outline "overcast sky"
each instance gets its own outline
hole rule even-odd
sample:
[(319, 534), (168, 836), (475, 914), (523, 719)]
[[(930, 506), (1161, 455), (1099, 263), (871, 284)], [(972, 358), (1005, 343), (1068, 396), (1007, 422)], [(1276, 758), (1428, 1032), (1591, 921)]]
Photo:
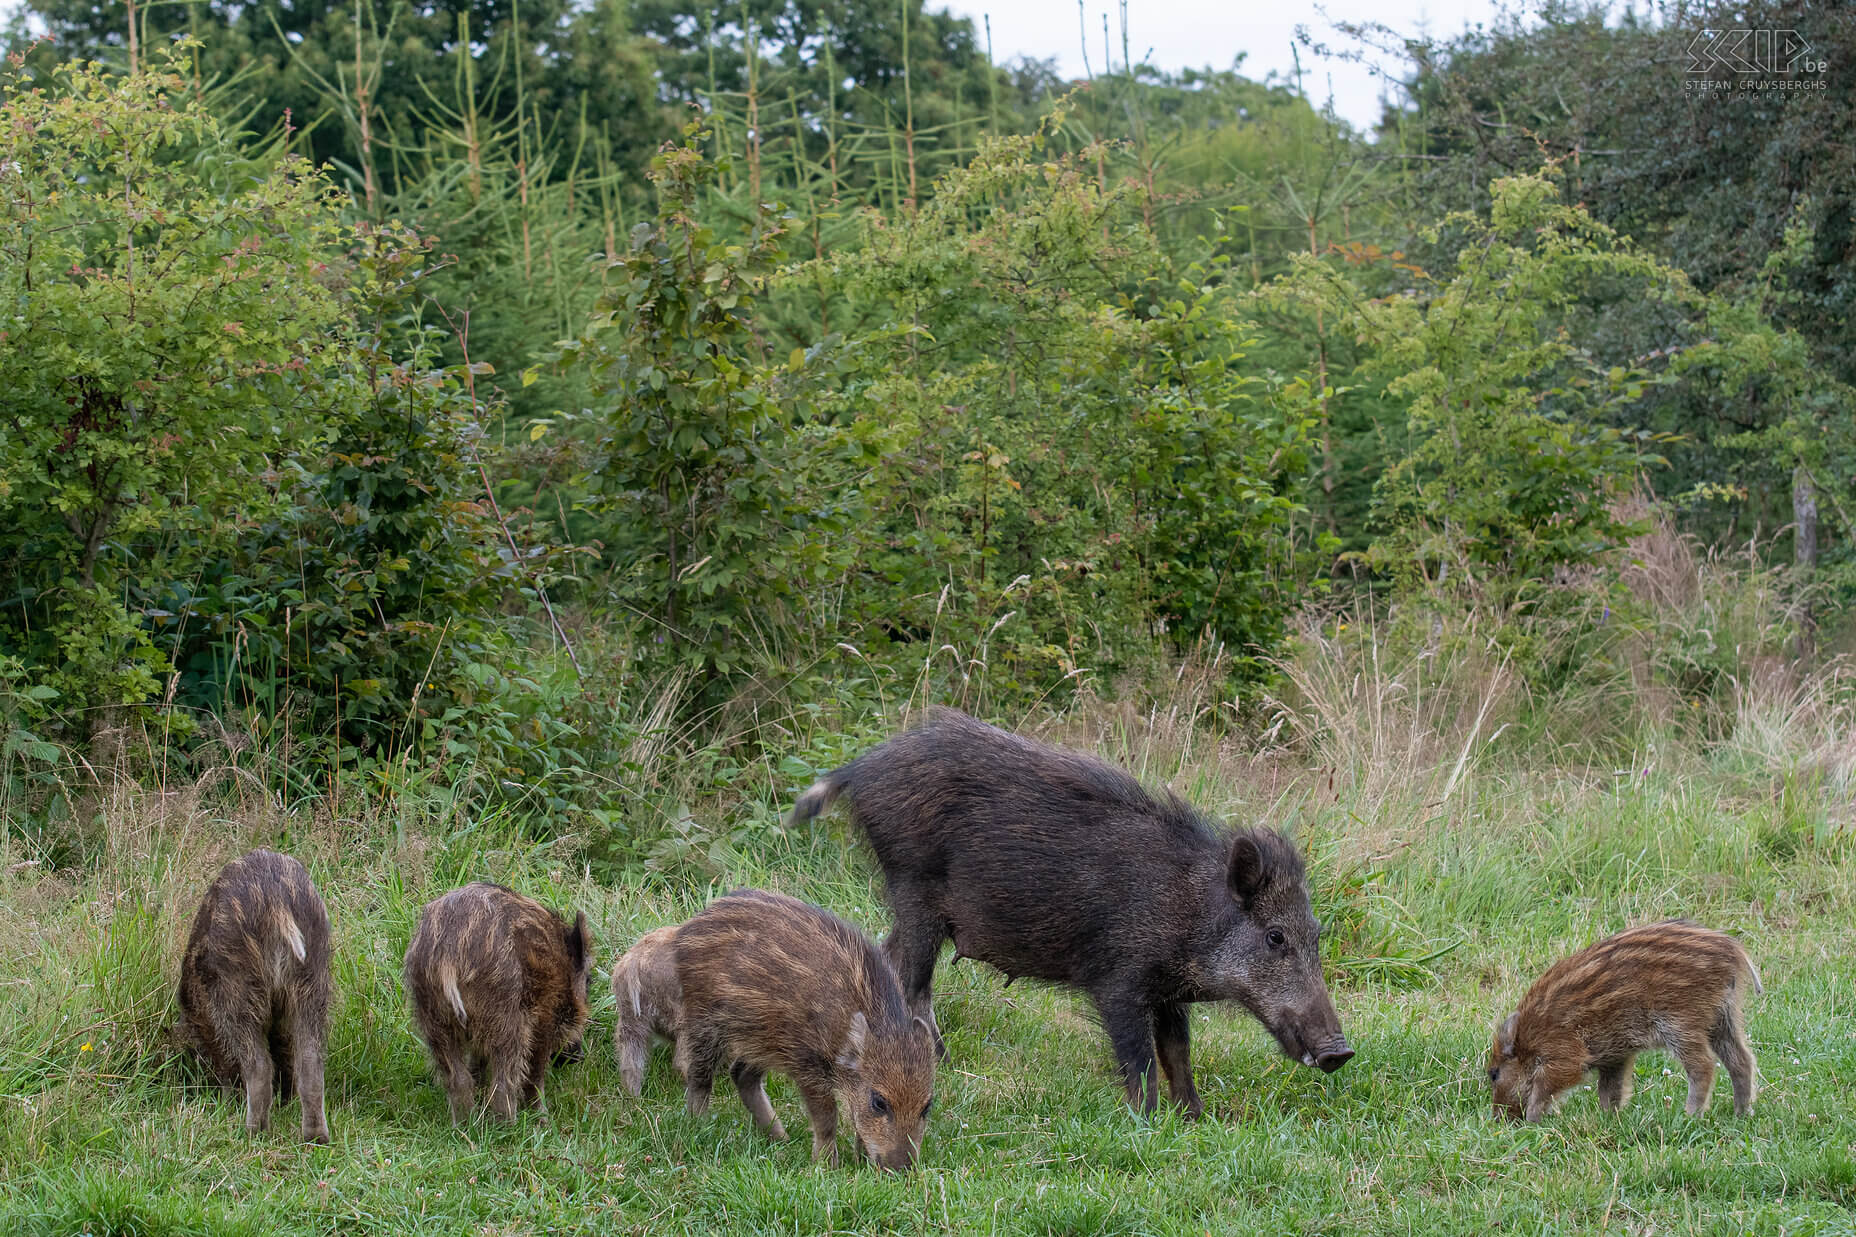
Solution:
[[(1228, 67), (1241, 54), (1244, 75), (1262, 81), (1272, 70), (1288, 80), (1295, 70), (1291, 50), (1298, 27), (1306, 27), (1316, 44), (1359, 51), (1396, 78), (1404, 67), (1336, 33), (1336, 22), (1380, 22), (1401, 34), (1446, 38), (1469, 26), (1490, 24), (1499, 7), (1497, 0), (1319, 0), (1128, 0), (1128, 47), (1136, 64), (1146, 58), (1159, 68)], [(1077, 0), (950, 0), (944, 7), (972, 17), (984, 36), (983, 17), (990, 15), (994, 57), (1002, 61), (1016, 54), (1057, 59), (1060, 72), (1080, 78), (1085, 71)], [(1317, 106), (1331, 97), (1336, 111), (1357, 128), (1366, 129), (1378, 119), (1383, 80), (1375, 75), (1371, 64), (1315, 57), (1302, 50), (1303, 85)], [(1120, 5), (1117, 0), (1083, 0), (1088, 32), (1088, 69), (1103, 71), (1103, 16), (1108, 16), (1110, 45), (1117, 67), (1122, 57)]]
[[(1261, 80), (1273, 71), (1288, 79), (1294, 68), (1291, 51), (1298, 27), (1306, 27), (1317, 44), (1365, 50), (1335, 33), (1336, 22), (1379, 21), (1400, 33), (1450, 37), (1467, 26), (1489, 23), (1499, 6), (1496, 0), (1128, 0), (1128, 46), (1137, 64), (1145, 58), (1160, 68), (1227, 67), (1241, 54), (1245, 75)], [(1077, 0), (928, 0), (929, 9), (944, 7), (973, 18), (983, 37), (982, 17), (990, 16), (994, 56), (1000, 62), (1021, 54), (1056, 59), (1060, 73), (1080, 78), (1085, 71)], [(1373, 66), (1397, 76), (1403, 66), (1369, 51), (1372, 64), (1303, 55), (1304, 85), (1317, 105), (1330, 98), (1341, 116), (1363, 130), (1377, 120), (1383, 84)], [(1120, 0), (1083, 0), (1089, 34), (1088, 69), (1103, 70), (1102, 21), (1107, 14), (1114, 60), (1121, 63)], [(0, 23), (10, 14), (18, 0), (0, 0)]]

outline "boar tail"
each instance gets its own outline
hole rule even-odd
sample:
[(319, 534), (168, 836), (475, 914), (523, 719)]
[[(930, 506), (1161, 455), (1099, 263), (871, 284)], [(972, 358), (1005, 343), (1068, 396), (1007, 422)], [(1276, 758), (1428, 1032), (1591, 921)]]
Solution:
[(449, 962), (439, 963), (438, 969), (441, 989), (461, 1025), (467, 1022), (467, 1012), (458, 987), (458, 979), (455, 966)]
[(807, 822), (829, 807), (844, 789), (843, 783), (833, 774), (820, 779), (798, 797), (788, 825), (797, 825)]
[(275, 926), (283, 941), (298, 962), (304, 962), (306, 958), (306, 944), (300, 928), (295, 919), (288, 910), (280, 907), (275, 913)]

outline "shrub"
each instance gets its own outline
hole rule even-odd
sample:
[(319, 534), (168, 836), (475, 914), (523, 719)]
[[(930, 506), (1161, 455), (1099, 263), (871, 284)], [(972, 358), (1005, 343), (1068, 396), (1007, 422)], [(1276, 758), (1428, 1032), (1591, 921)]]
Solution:
[(802, 625), (809, 598), (853, 563), (863, 500), (854, 478), (872, 463), (882, 440), (874, 422), (842, 429), (813, 417), (809, 389), (826, 360), (802, 350), (771, 359), (752, 319), (756, 295), (780, 256), (784, 222), (774, 209), (762, 204), (746, 241), (728, 245), (695, 214), (699, 192), (717, 173), (699, 150), (708, 133), (694, 124), (652, 161), (651, 176), (661, 195), (656, 218), (633, 228), (628, 249), (610, 264), (610, 286), (581, 336), (564, 344), (557, 359), (589, 367), (596, 403), (583, 414), (597, 426), (590, 483), (602, 524), (612, 599), (653, 628), (642, 657), (692, 667), (711, 691), (727, 687), (749, 669), (754, 640), (789, 634)]
[(835, 283), (866, 324), (847, 383), (847, 406), (890, 421), (902, 446), (885, 459), (878, 495), (883, 542), (854, 586), (861, 614), (900, 640), (985, 650), (992, 683), (1005, 694), (1033, 700), (1086, 671), (1129, 671), (1209, 634), (1238, 650), (1240, 668), (1279, 643), (1292, 590), (1284, 587), (1290, 517), (1297, 512), (1308, 467), (1308, 417), (1273, 394), (1245, 361), (1250, 336), (1221, 265), (1169, 270), (1129, 188), (1104, 187), (1092, 170), (1095, 151), (1049, 156), (1037, 136), (986, 141), (971, 165), (946, 173), (920, 211), (868, 222), (864, 246), (831, 260)]
[(93, 67), (56, 67), (51, 90), (17, 74), (5, 82), (0, 117), (0, 448), (0, 651), (20, 656), (72, 711), (146, 701), (172, 667), (152, 636), (161, 624), (179, 619), (161, 604), (174, 582), (196, 580), (211, 558), (254, 530), (279, 498), (269, 470), (319, 440), (330, 417), (328, 377), (346, 360), (342, 307), (327, 261), (342, 235), (338, 201), (324, 178), (299, 160), (248, 158), (181, 78), (169, 70), (115, 78)]

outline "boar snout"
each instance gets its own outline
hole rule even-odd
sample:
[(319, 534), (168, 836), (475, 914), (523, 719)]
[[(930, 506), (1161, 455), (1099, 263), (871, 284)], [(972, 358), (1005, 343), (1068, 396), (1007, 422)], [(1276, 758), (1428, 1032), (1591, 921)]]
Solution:
[(1324, 1008), (1288, 1018), (1275, 1033), (1284, 1054), (1306, 1066), (1331, 1074), (1344, 1066), (1355, 1054), (1339, 1025), (1338, 1017), (1330, 1003), (1323, 1001)]
[(1354, 1050), (1341, 1038), (1313, 1056), (1313, 1064), (1326, 1073), (1333, 1073), (1347, 1063), (1355, 1055)]
[(916, 1146), (905, 1139), (899, 1146), (886, 1153), (877, 1150), (866, 1144), (865, 1151), (869, 1163), (876, 1168), (898, 1174), (912, 1169), (916, 1154)]

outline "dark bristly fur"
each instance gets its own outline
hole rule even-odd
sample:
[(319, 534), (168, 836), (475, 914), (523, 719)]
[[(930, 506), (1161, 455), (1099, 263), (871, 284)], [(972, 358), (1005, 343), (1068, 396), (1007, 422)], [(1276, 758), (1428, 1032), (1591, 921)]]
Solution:
[(1731, 938), (1683, 919), (1630, 928), (1554, 964), (1527, 992), (1514, 1014), (1497, 1030), (1487, 1068), (1496, 1111), (1537, 1122), (1549, 1113), (1557, 1097), (1577, 1085), (1588, 1071), (1597, 1071), (1600, 1107), (1618, 1110), (1628, 1101), (1634, 1057), (1642, 1050), (1662, 1045), (1677, 1057), (1689, 1078), (1686, 1112), (1697, 1116), (1709, 1103), (1717, 1055), (1731, 1076), (1736, 1114), (1747, 1116), (1757, 1095), (1756, 1063), (1745, 1033), (1742, 1008), (1747, 982), (1760, 991), (1758, 974), (1742, 947)]
[(803, 823), (843, 794), (881, 865), (896, 926), (885, 943), (914, 1012), (931, 1020), (931, 980), (940, 945), (951, 937), (957, 956), (985, 960), (1010, 978), (1029, 977), (1072, 985), (1092, 996), (1113, 1046), (1131, 1103), (1150, 1112), (1158, 1100), (1157, 1058), (1176, 1104), (1195, 1117), (1203, 1110), (1190, 1070), (1188, 1004), (1234, 998), (1256, 1015), (1290, 1057), (1332, 1072), (1352, 1056), (1322, 978), (1317, 935), (1300, 855), (1280, 833), (1258, 829), (1221, 836), (1201, 814), (1175, 796), (1150, 794), (1128, 775), (1096, 759), (1032, 742), (953, 711), (937, 710), (924, 726), (902, 733), (817, 782), (796, 803), (794, 821)]
[(313, 1143), (330, 1141), (324, 1106), (324, 1077), (331, 982), (331, 932), (325, 905), (304, 867), (296, 859), (261, 848), (231, 862), (210, 885), (193, 920), (182, 965), (179, 992), (183, 1032), (221, 1086), (245, 1091), (247, 1132), (266, 1130), (273, 1096), (286, 1101), (294, 1090), (300, 1100), (302, 1138)]
[(476, 1086), (487, 1078), (489, 1108), (506, 1121), (536, 1099), (551, 1060), (576, 1058), (588, 1016), (587, 989), (594, 947), (583, 913), (570, 926), (560, 914), (500, 885), (479, 882), (451, 892), (425, 906), (405, 957), (403, 980), (416, 1029), (429, 1048), (455, 1122), (464, 1122), (472, 1111)]
[(613, 966), (610, 983), (615, 1000), (614, 1050), (624, 1087), (633, 1097), (641, 1094), (652, 1035), (675, 1043), (682, 1018), (682, 1005), (674, 945), (677, 927), (663, 927), (643, 935)]
[(684, 1013), (675, 1058), (686, 1079), (688, 1109), (695, 1115), (706, 1110), (717, 1073), (725, 1066), (759, 1129), (775, 1140), (786, 1135), (764, 1092), (764, 1075), (771, 1070), (790, 1076), (801, 1094), (813, 1131), (813, 1158), (838, 1163), (836, 1132), (840, 1099), (850, 1114), (858, 1145), (879, 1167), (907, 1169), (919, 1149), (933, 1092), (935, 1056), (931, 1029), (907, 1010), (896, 975), (882, 952), (859, 930), (823, 909), (780, 894), (742, 889), (719, 899), (676, 931), (674, 947)]

